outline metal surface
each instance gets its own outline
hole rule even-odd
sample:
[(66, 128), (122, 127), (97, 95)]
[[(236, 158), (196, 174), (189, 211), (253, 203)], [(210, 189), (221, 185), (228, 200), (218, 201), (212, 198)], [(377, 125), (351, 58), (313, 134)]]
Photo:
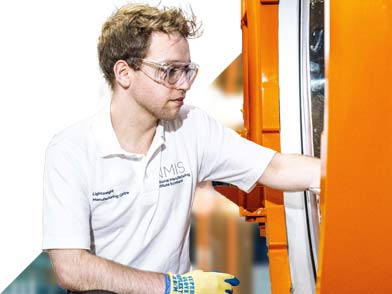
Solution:
[[(302, 5), (302, 1), (296, 0), (280, 0), (279, 19), (279, 60), (280, 108), (281, 134), (282, 153), (302, 153), (303, 149), (302, 145), (300, 83), (300, 51), (302, 44), (299, 37), (301, 28), (300, 9)], [(285, 193), (285, 206), (287, 231), (289, 247), (290, 267), (291, 280), (292, 280), (293, 293), (304, 294), (314, 294), (315, 288), (315, 278), (313, 256), (310, 246), (310, 239), (307, 218), (306, 199), (303, 192)]]
[[(279, 91), (278, 33), (278, 21), (279, 1), (264, 1), (242, 0), (242, 18), (241, 22), (243, 33), (244, 87), (244, 118), (245, 134), (247, 138), (257, 143), (280, 151)], [(243, 207), (240, 211), (242, 215), (247, 217), (248, 221), (255, 221), (260, 222), (261, 234), (266, 233), (269, 252), (271, 286), (272, 294), (290, 293), (291, 285), (285, 217), (285, 211), (283, 202), (283, 193), (266, 187), (255, 188), (249, 195), (240, 194), (240, 201)], [(252, 198), (261, 200), (260, 206), (252, 207)]]
[(326, 96), (327, 102), (326, 129), (327, 139), (321, 150), (323, 161), (321, 199), (322, 216), (317, 294), (345, 294), (349, 293), (364, 294), (392, 294), (391, 266), (392, 262), (392, 225), (391, 218), (392, 196), (390, 190), (392, 171), (392, 118), (392, 89), (390, 85), (392, 74), (392, 6), (390, 0), (346, 0), (344, 1), (326, 1), (326, 10), (330, 15), (326, 22), (326, 42), (330, 44), (326, 48)]
[[(303, 154), (320, 157), (320, 150), (321, 132), (323, 128), (324, 100), (324, 5), (323, 1), (315, 1), (303, 0), (301, 7), (301, 98), (302, 130), (302, 138)], [(314, 193), (314, 191), (307, 191), (305, 194), (308, 229), (314, 275), (315, 280), (318, 266), (318, 258), (320, 231), (320, 223), (321, 217), (319, 205), (319, 193)]]

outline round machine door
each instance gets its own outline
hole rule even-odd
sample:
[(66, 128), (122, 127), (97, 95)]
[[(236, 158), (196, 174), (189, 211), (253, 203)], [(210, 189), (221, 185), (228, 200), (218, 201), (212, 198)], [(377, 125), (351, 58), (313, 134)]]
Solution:
[[(284, 0), (279, 2), (279, 66), (281, 138), (281, 148), (283, 153), (300, 153), (312, 156), (320, 157), (320, 141), (323, 128), (324, 108), (324, 0)], [(304, 193), (285, 193), (285, 202), (286, 220), (289, 248), (290, 270), (292, 286), (292, 293), (309, 294), (315, 293), (320, 229), (322, 218), (319, 207), (319, 188), (315, 187)]]

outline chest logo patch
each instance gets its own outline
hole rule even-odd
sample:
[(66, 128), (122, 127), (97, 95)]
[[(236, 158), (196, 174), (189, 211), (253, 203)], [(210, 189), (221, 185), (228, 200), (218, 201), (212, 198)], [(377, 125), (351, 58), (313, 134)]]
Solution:
[(187, 172), (183, 162), (182, 161), (178, 161), (178, 162), (170, 164), (170, 165), (163, 166), (160, 168), (159, 179), (160, 177), (159, 183), (159, 187), (162, 188), (180, 184), (184, 181), (184, 178), (189, 177), (191, 176), (189, 172)]

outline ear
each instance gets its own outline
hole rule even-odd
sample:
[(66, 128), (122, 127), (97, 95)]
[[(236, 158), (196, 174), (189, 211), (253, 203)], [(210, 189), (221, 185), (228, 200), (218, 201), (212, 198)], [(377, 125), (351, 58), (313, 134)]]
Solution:
[(130, 73), (131, 69), (125, 60), (118, 60), (113, 67), (113, 70), (115, 75), (116, 83), (120, 85), (120, 86), (124, 88), (128, 88), (131, 84), (131, 77)]

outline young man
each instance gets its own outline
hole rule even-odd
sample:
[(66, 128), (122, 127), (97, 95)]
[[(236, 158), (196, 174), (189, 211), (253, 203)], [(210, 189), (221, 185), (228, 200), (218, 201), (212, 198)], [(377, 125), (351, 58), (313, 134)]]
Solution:
[(230, 274), (196, 271), (190, 272), (189, 243), (190, 214), (195, 190), (198, 183), (213, 180), (231, 183), (248, 192), (257, 182), (277, 189), (295, 191), (319, 186), (320, 164), (318, 159), (297, 155), (283, 155), (245, 140), (232, 131), (223, 127), (199, 109), (183, 105), (186, 94), (196, 77), (198, 66), (191, 61), (187, 38), (198, 35), (195, 19), (189, 19), (178, 9), (160, 9), (146, 5), (126, 5), (118, 10), (103, 26), (98, 46), (100, 66), (113, 91), (111, 103), (98, 114), (63, 131), (52, 140), (47, 151), (44, 186), (44, 232), (43, 249), (48, 250), (60, 285), (65, 288), (78, 291), (95, 289), (108, 290), (117, 293), (175, 294), (186, 293), (206, 294), (215, 293), (231, 293), (238, 280)]

